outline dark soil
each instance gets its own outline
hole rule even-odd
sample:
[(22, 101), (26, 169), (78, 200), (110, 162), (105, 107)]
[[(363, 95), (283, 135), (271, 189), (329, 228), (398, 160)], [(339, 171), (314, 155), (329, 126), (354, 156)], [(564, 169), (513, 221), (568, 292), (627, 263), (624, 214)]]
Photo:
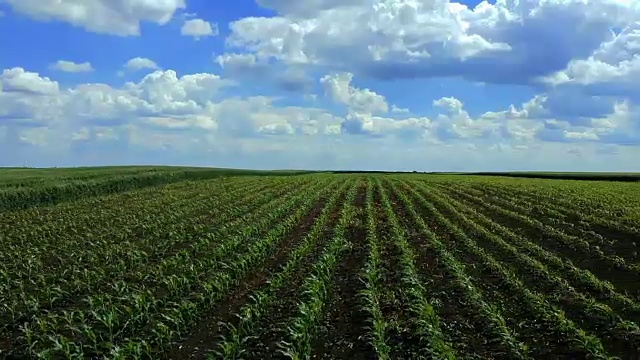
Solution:
[[(514, 291), (504, 280), (502, 275), (493, 270), (479, 257), (467, 249), (463, 242), (454, 235), (449, 233), (426, 209), (421, 209), (423, 218), (447, 248), (462, 262), (466, 264), (466, 268), (475, 285), (483, 292), (487, 302), (497, 305), (502, 312), (508, 327), (517, 330), (516, 339), (530, 346), (532, 358), (539, 359), (578, 359), (587, 358), (585, 353), (577, 353), (571, 344), (562, 335), (555, 333), (554, 326), (542, 317), (540, 313), (535, 312), (523, 305), (523, 300), (518, 292)], [(427, 199), (429, 195), (419, 190)]]
[(561, 241), (541, 233), (538, 229), (515, 218), (502, 216), (487, 209), (481, 204), (466, 200), (464, 196), (458, 193), (448, 193), (447, 195), (469, 205), (485, 215), (495, 222), (510, 229), (514, 232), (524, 237), (528, 238), (560, 256), (568, 258), (578, 267), (583, 268), (588, 270), (601, 279), (609, 281), (620, 291), (626, 291), (633, 297), (637, 298), (640, 294), (640, 281), (638, 281), (638, 276), (635, 272), (606, 263), (597, 257), (593, 256), (583, 251), (566, 246)]
[[(564, 310), (568, 318), (584, 329), (590, 331), (599, 336), (605, 348), (612, 354), (620, 356), (624, 359), (637, 355), (636, 345), (639, 337), (628, 332), (620, 333), (614, 329), (619, 319), (598, 316), (587, 309), (579, 298), (577, 293), (567, 293), (555, 282), (550, 278), (543, 277), (532, 267), (509, 254), (508, 251), (484, 236), (479, 234), (478, 245), (484, 249), (487, 253), (511, 269), (523, 282), (529, 288), (541, 294), (551, 294), (545, 298), (555, 306)], [(468, 224), (461, 222), (459, 226), (469, 233), (474, 231)], [(457, 217), (448, 211), (443, 209), (443, 214), (453, 220)], [(562, 292), (564, 296), (553, 296)]]
[[(585, 223), (574, 213), (555, 208), (552, 204), (545, 203), (545, 205), (558, 212), (562, 217), (550, 214), (541, 210), (534, 213), (523, 213), (522, 209), (518, 209), (514, 207), (507, 207), (512, 211), (517, 212), (523, 215), (533, 217), (545, 224), (553, 227), (567, 234), (587, 239), (591, 242), (599, 245), (604, 253), (621, 257), (628, 263), (635, 264), (640, 262), (637, 245), (640, 245), (640, 233), (634, 233), (594, 223)], [(500, 202), (495, 201), (495, 199), (505, 195), (496, 190), (490, 189), (475, 189), (482, 192), (482, 200), (490, 202), (498, 206), (503, 206)], [(525, 201), (535, 205), (537, 200), (527, 197), (521, 197)], [(517, 204), (521, 200), (517, 197), (511, 200)]]
[(327, 306), (328, 312), (323, 328), (315, 343), (315, 358), (328, 359), (368, 359), (375, 358), (375, 354), (367, 341), (367, 313), (363, 308), (362, 298), (358, 293), (365, 287), (360, 277), (367, 256), (365, 206), (366, 196), (365, 187), (361, 186), (358, 191), (355, 202), (356, 212), (358, 216), (357, 222), (347, 229), (347, 238), (354, 246), (338, 267), (334, 280), (331, 298), (331, 302)]
[[(38, 311), (28, 312), (28, 316), (35, 316), (47, 312), (54, 312), (72, 309), (81, 309), (86, 305), (81, 300), (87, 295), (91, 293), (101, 293), (106, 292), (110, 289), (110, 285), (114, 278), (121, 277), (123, 281), (131, 284), (138, 280), (132, 277), (135, 272), (130, 269), (137, 268), (141, 268), (145, 269), (153, 267), (163, 259), (173, 256), (181, 250), (186, 249), (192, 246), (195, 239), (203, 234), (194, 232), (178, 243), (172, 244), (171, 248), (166, 249), (144, 248), (151, 253), (145, 259), (127, 267), (127, 271), (119, 270), (106, 272), (108, 273), (102, 280), (98, 281), (90, 286), (82, 289), (75, 289), (55, 300), (55, 301), (42, 304)], [(14, 338), (19, 335), (19, 326), (22, 326), (27, 317), (19, 319), (12, 323), (7, 323), (0, 325), (4, 327), (3, 331), (14, 333)], [(193, 223), (211, 223), (215, 218), (214, 214), (208, 213), (200, 215), (201, 219)], [(254, 211), (256, 207), (249, 208), (240, 215), (241, 218)], [(14, 346), (3, 346), (5, 342), (8, 344), (12, 341), (0, 342), (0, 349), (9, 349)], [(136, 230), (140, 234), (132, 235), (133, 238), (143, 236), (140, 230)], [(180, 225), (176, 225), (175, 228), (185, 230)], [(160, 237), (165, 236), (168, 231), (165, 231)], [(59, 262), (63, 260), (59, 259), (55, 260)], [(58, 265), (52, 264), (55, 268)]]
[[(277, 303), (273, 304), (268, 316), (260, 320), (256, 328), (259, 331), (248, 340), (244, 347), (248, 350), (247, 358), (252, 359), (279, 359), (284, 357), (279, 351), (279, 342), (285, 337), (286, 325), (287, 320), (294, 314), (298, 304), (300, 293), (300, 288), (309, 272), (312, 264), (317, 260), (326, 249), (333, 236), (333, 229), (340, 217), (341, 213), (341, 206), (336, 206), (330, 214), (325, 228), (322, 235), (315, 248), (302, 262), (303, 265), (298, 268), (292, 277), (292, 281), (288, 285), (281, 288), (276, 294)], [(343, 205), (346, 193), (341, 195), (341, 198), (335, 203)]]
[(213, 308), (203, 315), (198, 323), (193, 326), (190, 335), (170, 348), (166, 356), (171, 359), (205, 359), (210, 350), (215, 349), (219, 339), (224, 330), (220, 325), (231, 321), (242, 306), (250, 301), (252, 291), (264, 285), (271, 275), (279, 270), (285, 262), (290, 252), (300, 243), (311, 228), (324, 207), (326, 200), (324, 199), (317, 202), (311, 210), (291, 232), (285, 236), (282, 242), (277, 248), (277, 252), (257, 269), (253, 270), (241, 281), (239, 286), (232, 291)]
[(466, 359), (478, 358), (479, 359), (496, 358), (495, 354), (505, 351), (500, 345), (483, 337), (483, 324), (476, 310), (466, 303), (463, 293), (456, 283), (453, 277), (439, 261), (437, 254), (423, 234), (415, 229), (414, 224), (410, 221), (412, 217), (402, 202), (389, 187), (388, 192), (390, 200), (395, 206), (395, 211), (405, 230), (408, 240), (416, 255), (416, 267), (431, 297), (442, 305), (437, 309), (441, 319), (441, 329), (447, 337), (459, 356)]
[[(408, 305), (408, 299), (402, 281), (402, 270), (400, 264), (401, 253), (399, 247), (394, 244), (392, 226), (386, 214), (380, 192), (376, 189), (374, 196), (374, 208), (379, 236), (382, 265), (384, 273), (383, 294), (380, 306), (383, 317), (389, 322), (386, 334), (387, 343), (391, 346), (391, 358), (409, 358), (419, 352), (420, 342), (418, 338), (413, 335), (414, 331), (411, 326), (411, 315)], [(390, 195), (390, 201), (394, 204), (394, 198)]]

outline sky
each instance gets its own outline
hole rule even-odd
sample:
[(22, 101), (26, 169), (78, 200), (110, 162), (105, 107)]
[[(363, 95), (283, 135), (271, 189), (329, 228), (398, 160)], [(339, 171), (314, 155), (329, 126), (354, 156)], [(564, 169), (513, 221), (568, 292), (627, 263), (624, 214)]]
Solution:
[(640, 2), (633, 0), (499, 0), (495, 1), (391, 0), (0, 0), (0, 166), (82, 166), (152, 164), (268, 169), (308, 169), (418, 171), (640, 171)]

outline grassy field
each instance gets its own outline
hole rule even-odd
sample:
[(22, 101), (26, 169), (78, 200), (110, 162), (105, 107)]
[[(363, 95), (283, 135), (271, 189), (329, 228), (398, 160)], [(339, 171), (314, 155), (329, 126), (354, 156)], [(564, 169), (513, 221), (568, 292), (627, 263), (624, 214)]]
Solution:
[(20, 168), (0, 168), (0, 210), (27, 208), (33, 205), (43, 205), (52, 204), (79, 199), (91, 196), (103, 195), (188, 180), (196, 180), (235, 176), (285, 176), (308, 173), (310, 172), (292, 170), (272, 171), (214, 168), (154, 166), (124, 166), (117, 167), (53, 168), (42, 169)]
[(219, 359), (319, 358), (324, 359), (640, 359), (640, 259), (636, 250), (640, 239), (640, 182), (535, 179), (491, 176), (360, 173), (355, 174), (238, 172), (205, 168), (115, 168), (0, 171), (0, 358)]

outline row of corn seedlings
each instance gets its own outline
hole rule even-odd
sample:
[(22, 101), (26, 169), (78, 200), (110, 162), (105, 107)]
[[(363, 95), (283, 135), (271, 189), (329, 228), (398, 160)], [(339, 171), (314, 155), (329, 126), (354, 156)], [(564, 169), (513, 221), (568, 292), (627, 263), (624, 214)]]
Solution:
[[(164, 240), (169, 236), (181, 235), (206, 230), (210, 226), (207, 222), (222, 208), (228, 210), (230, 202), (242, 192), (228, 191), (225, 196), (205, 198), (189, 206), (178, 207), (170, 211), (165, 211), (168, 215), (154, 217), (120, 212), (120, 216), (138, 219), (127, 228), (110, 231), (105, 225), (96, 224), (95, 231), (88, 226), (87, 234), (69, 232), (69, 242), (75, 247), (66, 246), (65, 258), (60, 258), (54, 255), (40, 259), (29, 257), (23, 263), (23, 268), (14, 268), (3, 267), (4, 272), (9, 273), (8, 284), (10, 290), (19, 289), (30, 293), (51, 285), (72, 283), (75, 273), (86, 269), (88, 264), (96, 262), (102, 264), (101, 271), (106, 267), (119, 268), (128, 263), (128, 253), (132, 251), (135, 261), (140, 260), (135, 252), (142, 252), (151, 258), (156, 257), (166, 250), (166, 246), (173, 247), (173, 243), (166, 244)], [(64, 242), (64, 233), (50, 235), (52, 239), (43, 240), (40, 244), (52, 246), (57, 242)], [(136, 234), (132, 232), (132, 228), (144, 226), (144, 231), (140, 231)], [(26, 251), (18, 249), (15, 255), (18, 257)], [(195, 188), (196, 191), (207, 189)], [(199, 213), (206, 213), (205, 217)], [(6, 293), (0, 296), (11, 295)], [(35, 243), (32, 247), (38, 247)]]
[[(598, 338), (587, 333), (566, 317), (563, 311), (553, 307), (544, 297), (531, 291), (513, 273), (484, 250), (470, 237), (443, 215), (413, 187), (408, 189), (418, 202), (433, 218), (441, 226), (459, 243), (451, 248), (456, 252), (461, 254), (469, 254), (478, 259), (479, 264), (487, 275), (500, 280), (499, 287), (502, 292), (508, 293), (518, 299), (518, 305), (524, 307), (529, 315), (533, 317), (532, 322), (546, 324), (557, 336), (558, 340), (567, 342), (574, 353), (601, 359), (608, 359), (609, 357), (602, 344)], [(429, 189), (424, 189), (425, 194)]]
[(543, 223), (541, 221), (489, 203), (483, 203), (481, 199), (477, 199), (472, 195), (454, 189), (451, 191), (464, 198), (477, 201), (483, 204), (484, 207), (503, 216), (514, 219), (534, 228), (546, 237), (554, 239), (566, 247), (598, 259), (602, 263), (633, 274), (640, 277), (640, 264), (629, 264), (625, 263), (624, 259), (618, 256), (605, 254), (598, 246), (590, 243), (584, 239), (569, 235), (561, 231)]
[(163, 172), (156, 172), (110, 176), (94, 180), (90, 179), (79, 181), (53, 182), (40, 187), (20, 187), (0, 192), (0, 211), (7, 211), (57, 203), (65, 201), (71, 201), (85, 197), (116, 193), (141, 188), (182, 181), (189, 179), (215, 177), (219, 175), (214, 172), (184, 171), (167, 171)]
[(241, 308), (237, 315), (239, 319), (236, 325), (230, 323), (224, 324), (229, 330), (218, 345), (218, 349), (211, 354), (228, 360), (239, 358), (246, 353), (246, 341), (251, 338), (251, 334), (259, 330), (255, 327), (262, 317), (268, 313), (271, 305), (277, 300), (275, 297), (279, 289), (289, 283), (297, 268), (302, 265), (301, 261), (307, 257), (317, 245), (324, 231), (328, 220), (332, 212), (336, 210), (336, 204), (348, 187), (356, 187), (350, 182), (345, 182), (340, 189), (332, 194), (315, 223), (300, 245), (290, 254), (288, 259), (279, 272), (270, 277), (268, 284), (263, 288), (255, 291), (251, 296), (252, 301)]
[(485, 301), (481, 292), (475, 285), (473, 281), (466, 272), (466, 266), (454, 256), (429, 228), (415, 208), (413, 201), (406, 194), (407, 185), (403, 183), (399, 189), (394, 182), (389, 182), (389, 186), (409, 213), (419, 232), (424, 236), (431, 246), (447, 272), (451, 274), (456, 286), (466, 298), (471, 306), (478, 310), (488, 338), (492, 341), (498, 341), (508, 352), (511, 359), (530, 359), (529, 350), (525, 344), (517, 340), (513, 330), (507, 326), (501, 312), (496, 306)]
[(521, 252), (498, 236), (493, 234), (483, 227), (471, 221), (436, 193), (432, 189), (429, 193), (429, 200), (446, 210), (449, 215), (447, 218), (458, 223), (460, 227), (469, 233), (475, 233), (483, 241), (484, 247), (490, 246), (494, 247), (496, 255), (504, 258), (504, 266), (508, 270), (522, 275), (522, 280), (527, 280), (535, 288), (542, 287), (545, 298), (549, 303), (556, 304), (564, 308), (566, 313), (570, 313), (575, 316), (574, 321), (582, 323), (584, 327), (592, 330), (602, 338), (622, 344), (629, 349), (640, 343), (640, 329), (635, 323), (621, 319), (611, 308), (584, 294), (578, 292), (566, 282), (563, 278), (550, 274), (545, 265)]
[(473, 221), (483, 226), (492, 233), (503, 238), (510, 244), (516, 247), (521, 252), (544, 263), (551, 274), (562, 277), (568, 281), (571, 286), (579, 290), (590, 294), (596, 299), (608, 305), (637, 322), (640, 318), (640, 304), (635, 300), (616, 291), (612, 283), (600, 279), (587, 270), (576, 267), (571, 261), (560, 257), (528, 239), (493, 221), (485, 215), (480, 213), (472, 207), (466, 205), (453, 198), (448, 197), (447, 202), (455, 207)]
[(350, 250), (352, 244), (347, 238), (346, 232), (348, 227), (353, 225), (355, 211), (354, 202), (359, 187), (352, 187), (348, 193), (332, 238), (327, 250), (313, 266), (310, 276), (304, 281), (301, 291), (300, 301), (295, 314), (287, 323), (285, 337), (279, 346), (282, 354), (293, 359), (307, 359), (311, 357), (313, 340), (326, 311), (326, 306), (330, 294), (329, 290), (334, 273), (340, 260), (345, 252)]
[[(637, 265), (640, 261), (640, 257), (638, 253), (638, 242), (640, 242), (640, 227), (632, 230), (618, 224), (600, 224), (593, 221), (587, 222), (578, 215), (560, 212), (553, 203), (537, 202), (529, 199), (511, 195), (497, 189), (489, 189), (488, 191), (498, 205), (502, 205), (516, 212), (536, 218), (546, 224), (561, 229), (571, 235), (584, 238), (589, 242), (600, 248), (605, 253), (623, 258), (626, 263)], [(487, 196), (484, 192), (478, 196)]]
[[(296, 197), (271, 210), (272, 213), (295, 211), (278, 222), (273, 228), (273, 218), (269, 218), (270, 214), (260, 221), (256, 221), (254, 229), (271, 229), (265, 234), (260, 236), (243, 251), (237, 252), (237, 248), (226, 246), (219, 256), (210, 256), (202, 260), (201, 266), (186, 274), (184, 278), (195, 279), (189, 284), (185, 281), (177, 288), (173, 297), (174, 301), (162, 301), (162, 306), (148, 321), (149, 327), (132, 335), (133, 337), (111, 347), (110, 352), (120, 357), (129, 358), (142, 349), (151, 348), (155, 356), (173, 342), (188, 332), (192, 324), (204, 313), (233, 289), (257, 265), (273, 254), (278, 244), (296, 225), (320, 198), (335, 190), (337, 183), (332, 180), (317, 181), (316, 189), (298, 189)], [(238, 238), (248, 240), (246, 233), (241, 232)], [(244, 224), (250, 229), (252, 225)], [(313, 195), (309, 196), (309, 190)]]
[[(578, 196), (567, 191), (569, 186), (560, 182), (554, 182), (552, 187), (549, 182), (543, 183), (522, 184), (524, 183), (513, 184), (501, 182), (494, 185), (488, 185), (484, 184), (481, 188), (491, 187), (495, 187), (508, 192), (510, 196), (514, 196), (520, 199), (526, 199), (533, 202), (544, 203), (555, 210), (567, 216), (575, 218), (581, 222), (591, 224), (622, 230), (628, 233), (638, 233), (638, 224), (629, 224), (624, 222), (620, 215), (619, 211), (611, 211), (609, 204), (604, 204), (602, 194), (595, 195), (594, 199), (586, 200), (583, 193)], [(620, 193), (621, 189), (620, 184), (609, 184), (615, 193)], [(590, 184), (572, 182), (571, 186), (590, 186)], [(617, 206), (624, 206), (623, 203), (617, 202)], [(633, 191), (633, 187), (625, 189)], [(631, 183), (626, 185), (634, 186)], [(629, 199), (630, 203), (634, 200)]]
[(478, 206), (490, 208), (500, 208), (504, 212), (508, 212), (511, 217), (520, 220), (528, 219), (526, 223), (542, 231), (549, 236), (559, 236), (569, 241), (572, 239), (579, 239), (580, 243), (577, 245), (579, 249), (600, 253), (615, 264), (619, 263), (624, 264), (626, 260), (617, 254), (607, 250), (616, 242), (595, 233), (582, 230), (571, 223), (557, 220), (553, 222), (545, 221), (550, 217), (545, 214), (534, 217), (531, 211), (513, 202), (506, 199), (495, 199), (491, 202), (487, 202), (480, 195), (474, 194), (463, 187), (458, 187), (452, 186), (445, 189)]
[[(243, 219), (242, 215), (257, 205), (265, 204), (255, 210), (267, 211), (280, 201), (279, 196), (289, 190), (289, 186), (285, 185), (254, 194), (237, 202), (233, 202), (234, 197), (239, 198), (241, 194), (231, 191), (219, 205), (212, 208), (213, 213), (200, 224), (191, 224), (176, 230), (173, 224), (180, 224), (184, 221), (188, 223), (195, 217), (185, 220), (180, 212), (170, 218), (171, 222), (159, 223), (158, 228), (162, 231), (156, 236), (148, 235), (144, 238), (139, 240), (141, 246), (148, 244), (154, 248), (152, 253), (149, 248), (121, 248), (112, 246), (116, 249), (124, 249), (119, 257), (115, 257), (113, 261), (103, 261), (102, 266), (97, 266), (97, 261), (91, 262), (84, 259), (85, 265), (80, 269), (67, 269), (72, 280), (56, 285), (48, 284), (40, 287), (38, 292), (32, 292), (26, 293), (24, 289), (15, 292), (12, 300), (5, 300), (5, 307), (6, 313), (2, 312), (9, 321), (5, 322), (6, 326), (22, 321), (27, 317), (32, 316), (61, 302), (67, 302), (70, 297), (77, 297), (97, 291), (109, 283), (121, 278), (124, 274), (133, 272), (144, 273), (147, 278), (154, 273), (155, 262), (148, 263), (155, 258), (165, 261), (178, 256), (175, 249), (179, 248), (182, 243), (191, 241), (191, 248), (196, 244), (193, 240), (211, 232), (209, 218), (213, 218), (220, 222), (233, 226), (237, 225)], [(206, 202), (204, 206), (209, 207), (219, 204)], [(130, 276), (126, 276), (129, 283), (135, 280)], [(83, 276), (75, 276), (80, 270)], [(93, 262), (96, 266), (86, 266)], [(15, 297), (16, 293), (24, 297)]]
[(378, 178), (376, 184), (381, 196), (383, 206), (387, 220), (391, 226), (392, 233), (394, 245), (398, 247), (400, 255), (400, 268), (402, 285), (407, 293), (409, 304), (409, 311), (412, 315), (411, 322), (413, 334), (420, 339), (420, 352), (441, 359), (455, 359), (456, 357), (451, 345), (446, 339), (440, 327), (440, 316), (428, 296), (428, 290), (423, 284), (418, 275), (414, 259), (415, 255), (406, 238), (406, 234), (398, 220), (385, 188), (382, 185)]
[[(272, 225), (273, 221), (280, 218), (298, 204), (306, 202), (304, 189), (285, 197), (277, 208), (265, 208), (260, 220), (251, 224), (245, 223), (235, 227), (226, 228), (209, 236), (202, 236), (197, 243), (200, 250), (194, 252), (187, 249), (180, 250), (176, 256), (161, 260), (154, 269), (132, 274), (133, 278), (114, 283), (109, 292), (90, 295), (84, 301), (88, 305), (66, 316), (71, 321), (66, 321), (67, 333), (60, 331), (54, 326), (52, 331), (41, 333), (42, 327), (31, 322), (28, 330), (49, 340), (39, 340), (39, 348), (51, 350), (51, 342), (60, 338), (71, 338), (85, 344), (91, 344), (91, 351), (101, 353), (110, 348), (116, 339), (127, 338), (152, 324), (152, 318), (158, 314), (163, 315), (162, 306), (168, 306), (198, 288), (202, 288), (203, 281), (219, 273), (225, 265), (223, 259), (238, 259), (238, 246)], [(37, 323), (55, 323), (66, 314), (57, 312), (38, 319)], [(317, 181), (309, 190), (315, 189), (320, 190), (327, 184), (323, 181)], [(140, 299), (144, 300), (140, 307), (144, 309), (133, 310)], [(142, 281), (134, 281), (136, 277)]]
[(380, 239), (378, 235), (377, 220), (373, 203), (375, 188), (371, 178), (367, 178), (366, 199), (366, 218), (368, 253), (368, 258), (362, 276), (365, 287), (360, 294), (364, 300), (364, 309), (369, 315), (369, 337), (368, 341), (375, 350), (380, 360), (385, 360), (390, 359), (391, 347), (386, 335), (390, 325), (388, 321), (384, 316), (381, 309), (381, 300), (384, 284), (384, 270), (382, 264), (380, 249)]
[(484, 192), (458, 184), (446, 186), (443, 184), (437, 184), (438, 188), (445, 191), (454, 189), (474, 196), (474, 199), (482, 200), (482, 204), (489, 203), (496, 205), (522, 215), (536, 218), (546, 225), (571, 235), (583, 238), (593, 246), (597, 246), (601, 247), (614, 245), (615, 241), (608, 239), (593, 231), (586, 230), (574, 223), (568, 221), (560, 214), (549, 208), (549, 204), (539, 203), (531, 203), (524, 201), (515, 201), (508, 195), (499, 193), (488, 197)]

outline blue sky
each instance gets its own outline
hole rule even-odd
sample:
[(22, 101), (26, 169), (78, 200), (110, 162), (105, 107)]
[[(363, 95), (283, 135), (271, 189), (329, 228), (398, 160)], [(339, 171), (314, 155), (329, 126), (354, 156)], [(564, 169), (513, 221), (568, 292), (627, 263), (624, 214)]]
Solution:
[(66, 166), (123, 164), (158, 164), (266, 168), (347, 169), (440, 171), (515, 170), (596, 171), (640, 171), (640, 91), (640, 3), (628, 0), (570, 0), (463, 2), (440, 0), (247, 0), (224, 2), (200, 0), (0, 0), (0, 166)]

